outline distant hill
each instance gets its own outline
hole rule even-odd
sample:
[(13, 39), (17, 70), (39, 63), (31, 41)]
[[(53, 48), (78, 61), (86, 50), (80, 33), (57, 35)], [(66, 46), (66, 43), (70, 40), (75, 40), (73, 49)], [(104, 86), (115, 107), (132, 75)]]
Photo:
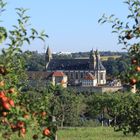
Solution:
[[(89, 58), (89, 53), (91, 52), (74, 52), (76, 53), (66, 54), (56, 54), (58, 53), (53, 54), (53, 58), (61, 59), (65, 58), (63, 59), (71, 58), (80, 59), (78, 58), (84, 59)], [(124, 56), (128, 54), (125, 52), (116, 52), (106, 51), (102, 51), (100, 52), (101, 58), (104, 62), (105, 61), (109, 59), (112, 59), (121, 58), (119, 57)]]

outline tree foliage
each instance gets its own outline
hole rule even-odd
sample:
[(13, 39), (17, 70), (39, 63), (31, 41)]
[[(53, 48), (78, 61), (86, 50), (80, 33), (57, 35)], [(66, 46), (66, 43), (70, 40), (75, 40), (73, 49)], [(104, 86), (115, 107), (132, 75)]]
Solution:
[(140, 1), (138, 0), (127, 0), (123, 2), (128, 5), (128, 9), (130, 13), (127, 17), (127, 21), (129, 22), (124, 22), (120, 20), (113, 15), (112, 15), (109, 17), (105, 16), (105, 14), (103, 15), (101, 19), (99, 19), (99, 23), (103, 23), (108, 22), (112, 24), (113, 33), (117, 33), (118, 35), (118, 43), (124, 45), (123, 49), (127, 50), (131, 61), (129, 64), (127, 71), (125, 74), (125, 77), (127, 77), (127, 82), (131, 84), (129, 85), (133, 85), (136, 84), (138, 89), (139, 89), (140, 73), (140, 52), (140, 44), (139, 40), (140, 34)]
[(140, 36), (140, 1), (138, 0), (127, 0), (123, 2), (128, 5), (127, 6), (130, 13), (127, 17), (127, 21), (125, 20), (127, 22), (124, 22), (112, 15), (109, 17), (105, 16), (105, 14), (103, 15), (101, 19), (99, 19), (99, 23), (103, 23), (107, 22), (112, 24), (113, 33), (117, 33), (118, 35), (118, 43), (124, 45), (123, 49), (127, 50), (130, 60), (128, 67), (128, 68), (124, 74), (125, 80), (129, 85), (133, 87), (136, 85), (138, 95), (134, 95), (124, 96), (122, 100), (118, 104), (115, 108), (114, 110), (116, 110), (115, 117), (119, 117), (119, 121), (116, 125), (117, 130), (122, 131), (126, 134), (132, 132), (134, 135), (140, 131), (140, 124), (139, 120), (140, 116), (139, 111), (139, 98), (140, 98), (138, 93), (140, 92), (140, 44), (139, 40)]
[[(25, 60), (23, 56), (22, 58), (22, 48), (24, 44), (29, 45), (35, 39), (39, 39), (43, 41), (44, 41), (47, 36), (44, 31), (40, 33), (30, 26), (29, 21), (30, 17), (26, 15), (27, 10), (23, 8), (16, 8), (16, 12), (18, 16), (17, 23), (17, 25), (13, 25), (13, 29), (9, 31), (4, 27), (0, 27), (0, 42), (6, 44), (8, 48), (3, 48), (1, 57), (0, 62), (0, 119), (1, 125), (0, 123), (0, 128), (2, 135), (5, 139), (10, 139), (11, 135), (15, 132), (20, 137), (24, 137), (26, 133), (29, 129), (34, 131), (36, 133), (33, 137), (33, 139), (35, 138), (52, 140), (55, 138), (55, 134), (56, 130), (52, 129), (50, 125), (51, 120), (49, 120), (49, 116), (46, 115), (46, 110), (47, 100), (44, 96), (43, 105), (41, 101), (39, 105), (40, 106), (35, 106), (32, 101), (31, 104), (28, 103), (28, 98), (23, 97), (22, 89), (28, 84), (27, 81), (25, 71)], [(3, 0), (0, 0), (0, 13), (2, 13), (5, 9), (6, 3), (3, 2)], [(34, 115), (33, 110), (34, 112), (33, 107), (38, 107), (36, 108), (37, 110), (39, 115)], [(41, 99), (42, 101), (42, 97), (40, 97)], [(24, 95), (26, 94), (25, 92)]]

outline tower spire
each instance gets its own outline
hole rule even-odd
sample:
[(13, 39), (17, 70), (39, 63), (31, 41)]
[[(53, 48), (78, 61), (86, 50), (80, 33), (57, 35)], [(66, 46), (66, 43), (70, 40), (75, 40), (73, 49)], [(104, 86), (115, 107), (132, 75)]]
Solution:
[(52, 54), (50, 49), (48, 45), (45, 56), (46, 68), (47, 69), (49, 63), (52, 58)]
[(96, 62), (96, 58), (94, 50), (93, 52), (93, 47), (92, 50), (90, 52), (90, 58), (89, 56), (90, 63), (89, 68), (93, 70), (94, 68), (95, 70)]

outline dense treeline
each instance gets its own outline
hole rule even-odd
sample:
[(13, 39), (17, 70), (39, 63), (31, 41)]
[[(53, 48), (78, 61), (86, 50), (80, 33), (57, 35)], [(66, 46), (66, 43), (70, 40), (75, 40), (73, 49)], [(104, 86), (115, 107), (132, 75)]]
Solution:
[(120, 79), (125, 79), (124, 76), (124, 75), (128, 69), (129, 64), (130, 60), (128, 56), (125, 55), (121, 57), (114, 60), (115, 59), (108, 59), (107, 61), (103, 61), (103, 64), (106, 69), (107, 73), (107, 76), (112, 78), (113, 77), (121, 78), (120, 77), (122, 78)]
[(67, 89), (61, 88), (63, 87), (57, 86), (47, 85), (47, 87), (34, 87), (28, 89), (30, 89), (27, 93), (22, 95), (25, 96), (21, 98), (25, 100), (25, 104), (28, 104), (34, 111), (39, 110), (37, 106), (41, 106), (42, 104), (42, 109), (46, 110), (48, 115), (54, 117), (56, 122), (56, 125), (60, 127), (79, 126), (98, 126), (102, 124), (101, 121), (105, 125), (109, 125), (109, 122), (105, 121), (107, 120), (111, 120), (110, 124), (114, 127), (116, 131), (123, 131), (124, 134), (131, 133), (131, 131), (134, 135), (140, 131), (139, 124), (140, 126), (140, 98), (139, 94), (123, 93), (119, 92), (113, 93), (78, 93), (73, 90)]

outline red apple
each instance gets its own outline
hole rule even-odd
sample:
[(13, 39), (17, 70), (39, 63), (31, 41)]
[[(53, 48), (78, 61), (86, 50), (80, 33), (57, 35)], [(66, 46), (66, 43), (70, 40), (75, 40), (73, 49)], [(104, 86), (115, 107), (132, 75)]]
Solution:
[(3, 102), (2, 105), (4, 109), (9, 110), (10, 110), (10, 106), (8, 102)]
[(50, 130), (47, 128), (46, 127), (43, 131), (43, 135), (45, 136), (49, 136), (50, 134)]
[(137, 83), (137, 80), (135, 78), (131, 78), (133, 79), (130, 79), (130, 84), (133, 85)]
[(13, 100), (11, 99), (8, 101), (11, 106), (14, 107), (15, 105)]
[(136, 69), (136, 71), (140, 72), (140, 66), (137, 66)]

